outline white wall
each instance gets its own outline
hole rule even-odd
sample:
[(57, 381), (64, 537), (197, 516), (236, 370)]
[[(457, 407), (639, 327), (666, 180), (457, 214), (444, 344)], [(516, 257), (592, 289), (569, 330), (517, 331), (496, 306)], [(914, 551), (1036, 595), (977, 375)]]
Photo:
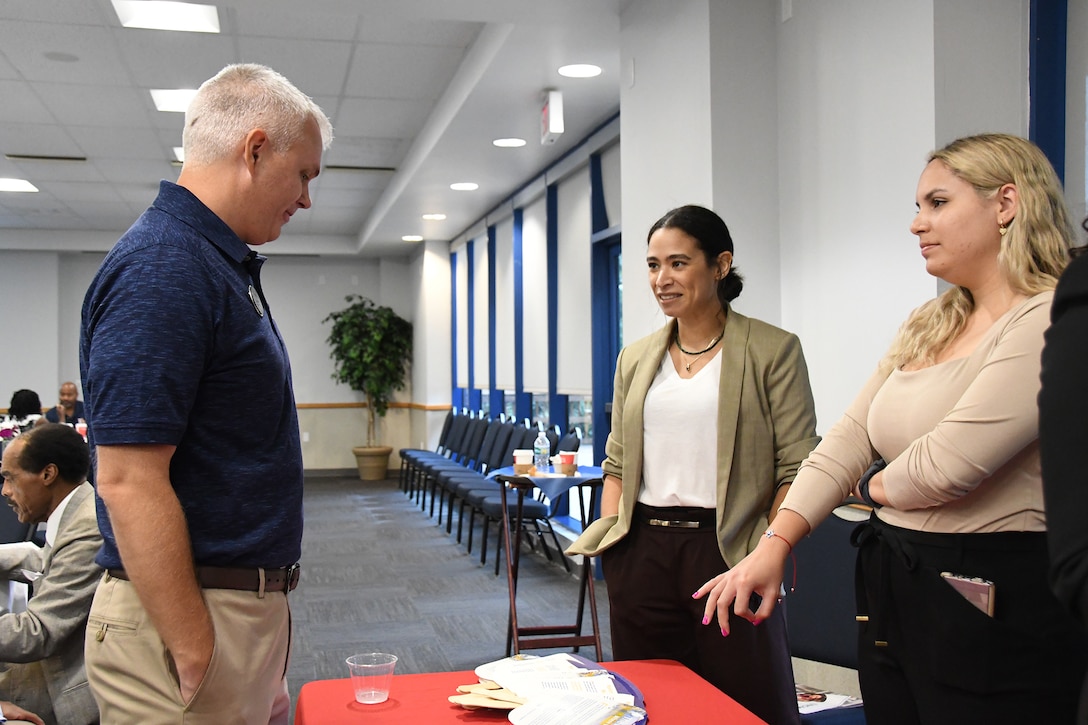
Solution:
[(0, 252), (0, 309), (2, 313), (2, 352), (0, 358), (0, 406), (7, 408), (12, 392), (26, 387), (37, 392), (44, 406), (55, 404), (61, 376), (58, 365), (59, 338), (64, 332), (58, 324), (60, 278), (58, 254), (49, 252)]
[(664, 210), (681, 203), (707, 203), (722, 215), (734, 234), (738, 266), (748, 279), (736, 308), (800, 334), (808, 360), (821, 431), (837, 419), (875, 366), (908, 312), (937, 293), (937, 281), (926, 274), (910, 229), (917, 178), (931, 149), (956, 137), (989, 129), (1026, 134), (1028, 0), (938, 0), (853, 2), (849, 0), (756, 0), (724, 3), (688, 0), (667, 4), (634, 0), (621, 13), (621, 104), (624, 253), (624, 324), (627, 343), (658, 327), (663, 319), (649, 292), (644, 273), (645, 231)]
[(630, 343), (660, 327), (665, 320), (648, 286), (645, 262), (647, 229), (668, 210), (689, 203), (712, 206), (713, 169), (710, 148), (713, 132), (711, 120), (709, 13), (707, 0), (676, 0), (666, 3), (649, 0), (632, 0), (621, 14), (621, 146), (623, 253), (623, 344)]
[(1071, 34), (1083, 42), (1068, 42), (1067, 50), (1066, 103), (1066, 146), (1065, 185), (1066, 199), (1073, 219), (1077, 224), (1088, 215), (1088, 185), (1086, 181), (1086, 136), (1088, 129), (1086, 120), (1086, 83), (1088, 79), (1088, 44), (1082, 41), (1088, 34), (1088, 0), (1068, 0), (1068, 26)]
[(909, 311), (936, 293), (936, 282), (925, 273), (915, 238), (907, 230), (914, 213), (915, 186), (927, 152), (934, 146), (933, 20), (931, 2), (894, 3), (794, 2), (793, 17), (779, 26), (779, 155), (783, 326), (801, 336), (815, 396), (819, 430), (826, 430), (841, 414), (873, 369)]
[(712, 167), (712, 207), (726, 222), (734, 242), (734, 262), (745, 280), (744, 290), (734, 305), (739, 312), (781, 325), (781, 278), (780, 274), (777, 129), (776, 63), (777, 2), (711, 2), (709, 5), (712, 135), (709, 145)]
[[(369, 260), (337, 257), (315, 258), (279, 255), (268, 260), (262, 271), (262, 281), (271, 310), (289, 348), (302, 431), (310, 436), (302, 446), (306, 468), (354, 468), (350, 447), (365, 441), (366, 417), (364, 408), (310, 409), (306, 405), (362, 402), (361, 396), (332, 380), (333, 365), (325, 339), (329, 328), (320, 322), (329, 312), (343, 308), (347, 294), (362, 294), (414, 321), (419, 303), (426, 305), (431, 324), (435, 324), (433, 308), (440, 307), (448, 319), (449, 282), (448, 260), (444, 258), (445, 278), (440, 270), (417, 289), (426, 290), (422, 300), (414, 295), (419, 265), (406, 260)], [(104, 255), (93, 253), (0, 251), (0, 284), (6, 309), (3, 318), (4, 353), (0, 355), (0, 407), (7, 407), (12, 391), (24, 387), (36, 390), (45, 406), (55, 403), (59, 382), (70, 379), (79, 382), (78, 345), (81, 305), (86, 290)], [(427, 432), (428, 416), (421, 416), (420, 432), (413, 432), (410, 412), (392, 408), (380, 433), (387, 444), (402, 448), (417, 438), (427, 439), (430, 448), (438, 435)], [(441, 394), (428, 390), (425, 402), (449, 403), (449, 319), (436, 344), (425, 331), (416, 331), (417, 346), (423, 340), (423, 355), (434, 352), (445, 362), (446, 376), (436, 375)], [(395, 399), (414, 403), (412, 384)]]

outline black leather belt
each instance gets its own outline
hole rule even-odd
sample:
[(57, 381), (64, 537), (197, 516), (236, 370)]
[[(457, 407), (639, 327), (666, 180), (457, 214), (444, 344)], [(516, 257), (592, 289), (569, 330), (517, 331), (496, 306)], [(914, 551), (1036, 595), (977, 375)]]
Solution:
[[(221, 567), (197, 566), (196, 571), (197, 580), (202, 588), (236, 590), (260, 592), (281, 592), (287, 593), (296, 589), (299, 579), (300, 565), (296, 563), (289, 567), (272, 569)], [(107, 570), (108, 576), (127, 581), (131, 581), (124, 569), (112, 568)]]
[(648, 518), (644, 521), (651, 526), (697, 529), (705, 526), (709, 529), (713, 524), (702, 524), (698, 521), (676, 520), (669, 520), (654, 518)]
[(696, 530), (701, 529), (710, 529), (716, 527), (715, 513), (714, 509), (701, 509), (689, 507), (653, 507), (636, 502), (635, 513), (638, 520), (650, 526)]

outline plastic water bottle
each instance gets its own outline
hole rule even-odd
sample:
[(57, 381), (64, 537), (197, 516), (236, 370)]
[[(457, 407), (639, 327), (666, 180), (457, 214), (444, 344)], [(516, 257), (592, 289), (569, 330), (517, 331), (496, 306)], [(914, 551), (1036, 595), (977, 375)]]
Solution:
[(534, 453), (534, 466), (539, 471), (545, 470), (550, 464), (550, 442), (544, 431), (540, 431), (535, 439), (533, 447)]

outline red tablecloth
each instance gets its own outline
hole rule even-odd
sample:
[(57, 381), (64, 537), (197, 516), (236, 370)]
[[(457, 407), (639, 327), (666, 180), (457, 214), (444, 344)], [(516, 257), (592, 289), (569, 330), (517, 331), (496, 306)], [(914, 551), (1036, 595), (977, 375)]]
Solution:
[[(474, 682), (478, 679), (471, 671), (394, 675), (389, 701), (375, 705), (356, 704), (350, 679), (316, 681), (305, 684), (301, 689), (296, 706), (295, 725), (400, 725), (458, 723), (506, 723), (506, 711), (477, 710), (469, 711), (449, 702), (447, 698), (456, 693), (456, 686)], [(643, 693), (650, 725), (689, 725), (712, 717), (714, 721), (739, 725), (760, 725), (764, 722), (680, 663), (668, 660), (648, 660), (605, 663), (606, 668), (627, 678)]]

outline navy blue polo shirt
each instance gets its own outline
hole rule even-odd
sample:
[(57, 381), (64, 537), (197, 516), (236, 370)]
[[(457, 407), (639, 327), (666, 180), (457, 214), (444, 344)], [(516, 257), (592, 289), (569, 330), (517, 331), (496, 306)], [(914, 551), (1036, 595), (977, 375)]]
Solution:
[[(157, 199), (111, 249), (87, 291), (82, 311), (80, 363), (92, 451), (95, 445), (162, 444), (177, 446), (170, 465), (170, 478), (186, 517), (197, 565), (281, 568), (299, 561), (302, 531), (302, 457), (288, 355), (260, 288), (259, 269), (263, 261), (218, 217), (186, 189), (163, 180)], [(95, 560), (104, 568), (122, 566), (107, 512), (100, 498), (97, 515), (105, 544)]]

